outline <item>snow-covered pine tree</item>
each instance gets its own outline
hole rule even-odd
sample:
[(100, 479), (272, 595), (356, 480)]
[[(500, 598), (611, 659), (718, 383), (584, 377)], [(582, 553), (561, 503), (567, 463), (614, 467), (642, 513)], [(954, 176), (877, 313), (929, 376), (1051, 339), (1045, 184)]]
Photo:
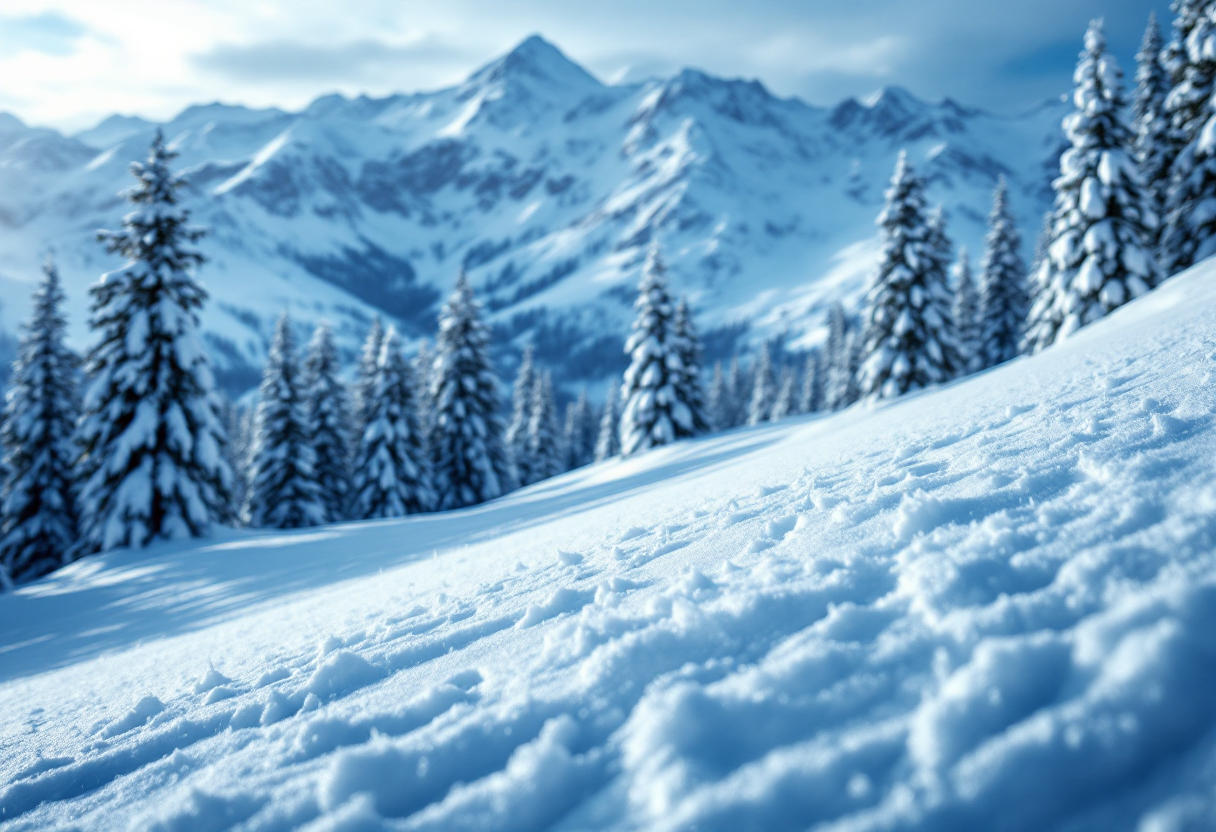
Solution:
[(639, 296), (635, 304), (637, 315), (625, 347), (631, 361), (623, 380), (621, 396), (624, 403), (620, 423), (620, 439), (622, 454), (628, 456), (695, 435), (696, 429), (693, 414), (675, 391), (684, 373), (674, 332), (674, 311), (666, 285), (664, 266), (656, 245), (649, 253), (639, 286)]
[(972, 273), (968, 252), (965, 247), (960, 247), (958, 259), (954, 268), (954, 308), (953, 313), (957, 329), (961, 360), (965, 373), (974, 372), (977, 368), (977, 360), (980, 344), (980, 297)]
[[(1163, 63), (1170, 76), (1171, 89), (1165, 100), (1165, 113), (1169, 121), (1168, 142), (1164, 146), (1163, 164), (1168, 165), (1170, 179), (1166, 201), (1164, 224), (1159, 233), (1159, 252), (1166, 277), (1185, 269), (1216, 251), (1216, 214), (1209, 207), (1216, 195), (1216, 143), (1211, 131), (1204, 129), (1216, 112), (1213, 107), (1216, 73), (1216, 0), (1175, 0), (1174, 38), (1163, 53)], [(1120, 78), (1116, 75), (1113, 84), (1117, 88)], [(1148, 227), (1149, 237), (1158, 230)], [(1106, 59), (1113, 66), (1113, 58)]]
[(374, 316), (361, 349), (353, 387), (352, 405), (353, 415), (354, 436), (361, 436), (367, 421), (366, 413), (372, 405), (377, 364), (381, 352), (385, 330), (379, 316)]
[(861, 367), (866, 355), (865, 348), (865, 333), (859, 322), (854, 321), (846, 331), (845, 342), (846, 360), (845, 358), (844, 389), (841, 407), (847, 407), (859, 401), (862, 395), (860, 383)]
[(703, 351), (686, 297), (682, 295), (676, 309), (673, 325), (673, 333), (681, 369), (676, 378), (675, 388), (677, 397), (686, 405), (692, 417), (694, 436), (710, 432), (710, 420), (705, 403), (705, 395), (702, 376)]
[(236, 473), (233, 479), (231, 496), (234, 515), (239, 513), (239, 509), (244, 503), (247, 485), (247, 473), (253, 429), (253, 413), (252, 408), (230, 400), (221, 394), (221, 415), (228, 441), (224, 448), (226, 464)]
[(204, 260), (192, 244), (202, 237), (202, 230), (188, 224), (188, 212), (178, 204), (178, 191), (184, 181), (170, 171), (173, 154), (158, 131), (146, 162), (131, 165), (139, 184), (125, 195), (135, 206), (124, 218), (122, 231), (100, 233), (99, 238), (128, 261), (123, 267), (106, 275), (92, 289), (91, 326), (99, 338), (86, 363), (89, 384), (77, 433), (82, 455), (78, 471), (80, 490), (77, 504), (84, 552), (143, 545), (156, 538), (179, 538), (206, 534), (213, 522), (229, 520), (232, 473), (224, 458), (225, 436), (213, 378), (198, 332), (198, 312), (207, 297), (190, 272)]
[(730, 415), (729, 424), (724, 424), (722, 428), (741, 426), (746, 421), (747, 411), (747, 397), (750, 393), (739, 357), (735, 354), (731, 361), (727, 378), (728, 400), (730, 407)]
[(825, 409), (836, 410), (849, 404), (847, 394), (852, 375), (848, 368), (847, 333), (847, 318), (843, 305), (835, 302), (829, 310), (827, 319), (828, 335), (825, 347), (824, 364), (825, 382), (824, 387)]
[(403, 352), (395, 327), (390, 326), (383, 337), (370, 398), (367, 425), (357, 443), (349, 513), (353, 519), (393, 518), (431, 510), (435, 502), (426, 447), (423, 440), (416, 407), (417, 387), (410, 364)]
[(1119, 68), (1107, 51), (1100, 20), (1090, 24), (1076, 74), (1075, 111), (1064, 120), (1064, 131), (1072, 145), (1061, 158), (1061, 174), (1053, 183), (1056, 193), (1052, 245), (1036, 279), (1041, 290), (1030, 313), (1027, 340), (1036, 352), (1150, 290), (1158, 281), (1158, 266), (1147, 245), (1156, 220), (1131, 153), (1131, 134), (1123, 120), (1123, 93)]
[(533, 395), (537, 377), (534, 361), (534, 346), (530, 342), (525, 345), (512, 392), (512, 409), (505, 436), (505, 444), (514, 468), (516, 480), (522, 485), (533, 483), (531, 459), (528, 449), (528, 431)]
[(502, 429), (498, 415), (499, 401), (498, 382), (489, 360), (489, 330), (480, 318), (480, 309), (466, 275), (461, 273), (440, 317), (435, 359), (432, 372), (431, 391), (435, 412), (431, 441), (436, 507), (442, 511), (477, 504), (501, 496), (513, 487), (511, 467), (503, 442)]
[(430, 392), (430, 374), (434, 361), (434, 355), (430, 340), (423, 340), (419, 346), (411, 363), (412, 375), (415, 386), (414, 400), (420, 436), (423, 446), (427, 451), (427, 457), (429, 461), (430, 436), (434, 418), (434, 410)]
[(1020, 254), (1021, 241), (1016, 222), (1008, 205), (1007, 183), (1002, 175), (995, 190), (993, 205), (989, 218), (979, 285), (979, 337), (973, 370), (982, 370), (1008, 361), (1020, 354), (1028, 308), (1027, 271)]
[[(1161, 62), (1163, 43), (1155, 12), (1151, 12), (1137, 60), (1138, 64), (1136, 93), (1133, 104), (1134, 152), (1154, 213), (1159, 217), (1164, 217), (1169, 188), (1170, 137), (1168, 120), (1165, 111), (1165, 102), (1170, 90), (1168, 74)], [(1155, 233), (1150, 243), (1156, 246)]]
[(815, 348), (808, 353), (804, 368), (800, 394), (799, 409), (800, 413), (815, 413), (824, 409), (824, 378), (822, 356), (821, 350)]
[(310, 444), (315, 457), (315, 479), (320, 490), (320, 498), (325, 508), (325, 522), (335, 522), (344, 518), (349, 502), (349, 486), (351, 467), (350, 407), (346, 388), (340, 377), (340, 361), (329, 325), (323, 322), (315, 331), (307, 349), (303, 377), (303, 400), (306, 428)]
[(33, 297), (33, 311), (21, 337), (8, 388), (0, 437), (3, 441), (5, 476), (2, 509), (2, 537), (0, 541), (0, 565), (15, 584), (38, 578), (68, 562), (78, 533), (72, 467), (77, 454), (72, 435), (80, 409), (76, 375), (79, 360), (65, 345), (66, 321), (61, 308), (65, 298), (56, 267), (48, 258), (43, 279)]
[(289, 316), (283, 314), (278, 321), (259, 390), (249, 484), (243, 514), (246, 523), (252, 527), (286, 529), (313, 526), (326, 522), (326, 507), (317, 478), (316, 455), (313, 449), (306, 410), (303, 379), (297, 361)]
[(527, 453), (531, 462), (530, 469), (531, 479), (526, 484), (530, 484), (553, 477), (562, 472), (561, 431), (558, 423), (552, 374), (546, 371), (538, 373), (532, 388), (527, 437)]
[(620, 453), (619, 408), (619, 400), (618, 395), (621, 385), (617, 382), (610, 382), (600, 420), (598, 433), (595, 445), (595, 461), (599, 462), (616, 456)]
[(951, 313), (952, 300), (946, 277), (947, 260), (940, 237), (945, 235), (932, 227), (924, 210), (923, 182), (912, 170), (905, 152), (901, 152), (879, 221), (882, 249), (878, 264), (867, 291), (863, 357), (858, 379), (861, 397), (890, 398), (953, 379), (961, 363)]
[(730, 422), (733, 417), (733, 407), (730, 399), (726, 376), (720, 361), (715, 363), (708, 396), (707, 407), (709, 418), (714, 430), (721, 430), (730, 427)]
[(573, 470), (591, 462), (594, 456), (595, 424), (586, 390), (582, 390), (573, 402), (568, 403), (563, 433), (562, 446), (564, 457), (562, 466), (564, 470)]
[(787, 365), (782, 369), (776, 395), (774, 399), (769, 417), (769, 421), (779, 421), (793, 415), (797, 415), (797, 403), (796, 390), (797, 378), (795, 368), (791, 365)]
[(777, 383), (774, 375), (769, 344), (765, 342), (754, 364), (752, 373), (753, 383), (748, 409), (747, 425), (758, 425), (770, 419), (777, 392)]

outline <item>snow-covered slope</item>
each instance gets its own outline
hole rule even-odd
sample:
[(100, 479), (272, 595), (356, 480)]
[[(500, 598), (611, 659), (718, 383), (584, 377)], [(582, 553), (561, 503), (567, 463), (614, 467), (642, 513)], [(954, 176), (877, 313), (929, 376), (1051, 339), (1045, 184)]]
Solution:
[(282, 534), (235, 532), (217, 541), (89, 558), (0, 600), (0, 814), (8, 829), (617, 830), (1186, 830), (1216, 828), (1216, 314), (1216, 263), (1183, 275), (1056, 348), (951, 386), (881, 407), (744, 430), (574, 472), (470, 511)]
[[(213, 229), (204, 247), (212, 261), (200, 275), (214, 296), (204, 320), (220, 375), (231, 389), (249, 383), (261, 362), (275, 317), (289, 308), (304, 326), (328, 316), (347, 352), (352, 351), (376, 310), (390, 315), (414, 338), (431, 334), (438, 302), (465, 267), (495, 315), (502, 346), (533, 332), (541, 361), (556, 365), (560, 381), (590, 380), (622, 368), (621, 342), (644, 249), (655, 235), (663, 241), (677, 289), (690, 292), (713, 352), (729, 349), (735, 340), (787, 335), (794, 342), (815, 338), (827, 300), (856, 294), (872, 260), (875, 217), (898, 150), (906, 146), (931, 180), (930, 196), (948, 205), (958, 239), (978, 248), (995, 178), (1003, 171), (1013, 181), (1013, 202), (1029, 238), (1037, 231), (1058, 146), (1061, 104), (1018, 118), (1005, 118), (945, 102), (929, 105), (894, 87), (826, 110), (774, 97), (760, 83), (718, 79), (693, 70), (637, 85), (604, 86), (541, 38), (532, 38), (453, 89), (380, 99), (323, 97), (298, 114), (215, 104), (190, 108), (163, 126), (193, 184), (187, 199), (198, 221)], [(12, 332), (45, 250), (56, 249), (72, 300), (71, 317), (77, 342), (85, 343), (86, 287), (115, 262), (94, 241), (94, 229), (114, 226), (126, 209), (114, 195), (130, 185), (127, 163), (144, 156), (156, 124), (118, 116), (73, 137), (25, 127), (7, 115), (0, 120), (0, 322)]]

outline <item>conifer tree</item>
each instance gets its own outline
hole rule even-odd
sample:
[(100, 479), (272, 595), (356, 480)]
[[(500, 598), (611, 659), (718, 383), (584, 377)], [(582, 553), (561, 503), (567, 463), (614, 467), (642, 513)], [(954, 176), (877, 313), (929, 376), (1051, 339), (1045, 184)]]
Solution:
[(861, 386), (861, 372), (862, 364), (865, 358), (865, 333), (859, 323), (855, 321), (846, 332), (845, 341), (845, 354), (844, 393), (841, 406), (849, 406), (859, 401), (862, 395)]
[(570, 402), (567, 406), (562, 445), (565, 457), (563, 461), (563, 470), (573, 470), (587, 464), (593, 460), (596, 436), (596, 425), (586, 391), (582, 390), (574, 401)]
[(772, 407), (769, 419), (775, 422), (797, 414), (797, 406), (796, 389), (797, 377), (793, 366), (787, 365), (782, 369), (776, 395)]
[(557, 421), (555, 398), (551, 373), (543, 372), (538, 374), (532, 387), (527, 439), (527, 452), (530, 462), (530, 480), (524, 484), (530, 484), (556, 476), (563, 471), (560, 443), (561, 433)]
[(326, 508), (317, 475), (315, 454), (305, 405), (305, 393), (302, 375), (298, 366), (289, 317), (285, 313), (278, 321), (260, 387), (251, 460), (250, 480), (243, 514), (246, 522), (253, 527), (286, 529), (313, 526), (326, 522)]
[(531, 469), (531, 459), (528, 447), (528, 431), (531, 412), (533, 393), (537, 378), (534, 360), (534, 348), (531, 342), (525, 345), (512, 392), (512, 409), (505, 436), (505, 443), (515, 470), (515, 477), (522, 486), (534, 482)]
[(968, 252), (965, 247), (961, 247), (958, 259), (954, 269), (955, 274), (954, 307), (953, 313), (957, 328), (961, 362), (965, 372), (973, 372), (978, 369), (978, 355), (980, 344), (980, 298), (972, 273)]
[(686, 298), (682, 296), (676, 308), (673, 324), (673, 334), (681, 369), (676, 378), (675, 388), (677, 397), (686, 405), (692, 417), (694, 435), (706, 434), (710, 429), (710, 421), (705, 403), (705, 396), (701, 374), (702, 370), (703, 351)]
[(846, 336), (847, 319), (843, 305), (836, 303), (828, 311), (828, 335), (825, 347), (825, 407), (830, 410), (836, 410), (848, 405), (848, 389), (851, 383), (852, 374), (849, 369), (849, 361)]
[(730, 400), (727, 379), (720, 361), (715, 363), (708, 397), (707, 408), (711, 424), (715, 430), (722, 430), (730, 427), (733, 419), (733, 404)]
[(750, 393), (738, 355), (734, 355), (731, 361), (727, 378), (728, 398), (730, 405), (730, 417), (729, 424), (724, 424), (722, 428), (741, 426), (746, 420), (747, 413), (746, 408), (747, 400), (746, 396)]
[(382, 347), (384, 335), (384, 327), (378, 314), (373, 319), (361, 349), (353, 389), (353, 414), (354, 436), (361, 436), (367, 421), (367, 411), (372, 405), (377, 364)]
[(684, 376), (674, 329), (674, 311), (664, 277), (665, 270), (656, 245), (652, 248), (645, 264), (635, 307), (638, 315), (624, 350), (632, 358), (623, 380), (621, 396), (624, 403), (620, 423), (620, 439), (622, 454), (628, 456), (695, 435), (696, 427), (693, 414), (677, 394), (676, 387)]
[[(1163, 63), (1170, 76), (1171, 88), (1164, 104), (1169, 126), (1162, 164), (1168, 166), (1170, 178), (1163, 226), (1160, 230), (1159, 249), (1165, 276), (1172, 275), (1209, 256), (1216, 248), (1216, 213), (1208, 207), (1216, 196), (1216, 147), (1204, 128), (1215, 113), (1212, 100), (1216, 85), (1216, 0), (1175, 0), (1174, 38), (1163, 54)], [(1158, 230), (1150, 226), (1146, 229), (1150, 236)], [(1106, 86), (1119, 87), (1117, 78)]]
[(66, 320), (61, 310), (64, 296), (56, 268), (48, 258), (43, 279), (33, 297), (33, 311), (22, 335), (8, 387), (0, 436), (3, 440), (5, 473), (0, 548), (0, 566), (16, 584), (37, 578), (68, 562), (76, 540), (77, 524), (72, 468), (76, 453), (72, 435), (80, 408), (76, 376), (78, 359), (65, 345)]
[(805, 414), (818, 412), (824, 409), (824, 387), (822, 353), (818, 348), (811, 350), (808, 354), (803, 373), (803, 381), (800, 394), (799, 411)]
[[(1161, 61), (1163, 44), (1155, 13), (1151, 12), (1137, 60), (1138, 64), (1136, 92), (1133, 105), (1134, 152), (1154, 215), (1164, 217), (1169, 188), (1170, 137), (1168, 120), (1165, 111), (1166, 98), (1170, 90), (1168, 75)], [(1155, 233), (1149, 244), (1156, 246)]]
[(466, 276), (462, 273), (441, 314), (431, 384), (435, 413), (431, 439), (434, 485), (438, 510), (445, 510), (474, 505), (501, 496), (513, 487), (510, 462), (503, 443), (502, 429), (498, 415), (498, 380), (489, 361), (489, 330), (480, 318), (480, 309)]
[(327, 323), (322, 323), (315, 331), (308, 348), (304, 364), (303, 391), (304, 412), (309, 443), (315, 456), (315, 479), (320, 490), (320, 498), (325, 510), (325, 522), (335, 522), (345, 517), (349, 501), (350, 455), (352, 440), (350, 433), (350, 409), (346, 387), (340, 378), (341, 366), (331, 331)]
[(222, 405), (221, 410), (224, 427), (228, 440), (224, 448), (226, 465), (235, 472), (232, 487), (232, 505), (238, 508), (244, 504), (247, 487), (247, 475), (253, 428), (253, 409), (230, 401), (221, 396)]
[(1009, 361), (1020, 353), (1028, 307), (1025, 264), (1020, 255), (1021, 239), (1008, 204), (1006, 181), (1002, 175), (998, 182), (989, 219), (979, 287), (979, 338), (974, 365), (974, 370), (982, 370)]
[(753, 385), (748, 408), (747, 425), (758, 425), (770, 419), (777, 392), (769, 345), (765, 342), (753, 368)]
[(420, 345), (411, 363), (412, 375), (415, 386), (414, 400), (420, 438), (429, 460), (430, 437), (434, 418), (434, 410), (430, 392), (430, 372), (435, 360), (430, 340), (424, 340)]
[(1072, 146), (1061, 156), (1061, 174), (1053, 183), (1056, 193), (1052, 243), (1037, 280), (1041, 290), (1030, 313), (1027, 340), (1036, 352), (1150, 290), (1158, 281), (1158, 268), (1147, 244), (1156, 221), (1131, 154), (1131, 134), (1123, 120), (1123, 95), (1120, 71), (1107, 51), (1100, 20), (1090, 24), (1076, 74), (1075, 111), (1064, 120), (1064, 131)]
[(878, 220), (881, 231), (882, 252), (867, 292), (863, 357), (858, 380), (861, 397), (890, 398), (953, 379), (961, 363), (951, 313), (952, 300), (946, 278), (946, 264), (942, 244), (925, 214), (922, 180), (914, 174), (903, 151), (886, 197), (887, 203)]
[(204, 260), (193, 246), (204, 232), (188, 223), (188, 212), (178, 204), (178, 192), (184, 181), (169, 170), (174, 157), (158, 131), (146, 162), (131, 165), (139, 184), (125, 195), (134, 204), (120, 231), (99, 234), (111, 252), (121, 253), (128, 262), (93, 286), (91, 325), (98, 339), (85, 364), (90, 381), (77, 434), (83, 454), (78, 471), (80, 486), (78, 504), (83, 550), (96, 551), (125, 546), (140, 547), (157, 538), (179, 538), (206, 534), (213, 523), (230, 518), (231, 471), (224, 458), (225, 436), (214, 381), (198, 333), (198, 312), (207, 297), (190, 272)]
[(618, 392), (621, 386), (619, 382), (611, 382), (607, 392), (604, 409), (601, 415), (598, 433), (595, 446), (595, 462), (603, 461), (619, 455), (620, 451), (619, 436), (619, 405)]
[(356, 448), (350, 517), (357, 519), (393, 518), (431, 510), (435, 501), (428, 460), (416, 409), (418, 388), (409, 362), (404, 355), (395, 328), (390, 326), (381, 341), (381, 349), (370, 397), (367, 424)]

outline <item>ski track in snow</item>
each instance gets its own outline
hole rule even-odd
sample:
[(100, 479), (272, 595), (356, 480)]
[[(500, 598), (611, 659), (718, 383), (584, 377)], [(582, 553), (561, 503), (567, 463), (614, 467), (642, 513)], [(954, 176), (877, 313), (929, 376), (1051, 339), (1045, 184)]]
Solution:
[(477, 509), (400, 521), (357, 523), (296, 533), (250, 533), (87, 559), (0, 601), (0, 817), (5, 830), (49, 829), (758, 830), (1183, 830), (1216, 826), (1216, 423), (1216, 264), (1183, 276), (1047, 354), (884, 407), (733, 432), (569, 474)]

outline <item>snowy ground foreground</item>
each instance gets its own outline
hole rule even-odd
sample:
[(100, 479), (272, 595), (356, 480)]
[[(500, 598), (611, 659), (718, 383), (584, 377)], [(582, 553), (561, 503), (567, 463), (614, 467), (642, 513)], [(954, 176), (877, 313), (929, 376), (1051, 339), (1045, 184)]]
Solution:
[(543, 829), (860, 830), (1178, 830), (1216, 827), (1216, 265), (1202, 266), (1047, 354), (893, 406), (730, 433), (626, 462), (593, 467), (475, 510), (398, 522), (357, 524), (293, 534), (247, 534), (175, 550), (92, 558), (0, 602), (0, 806), (7, 828), (539, 830)]

